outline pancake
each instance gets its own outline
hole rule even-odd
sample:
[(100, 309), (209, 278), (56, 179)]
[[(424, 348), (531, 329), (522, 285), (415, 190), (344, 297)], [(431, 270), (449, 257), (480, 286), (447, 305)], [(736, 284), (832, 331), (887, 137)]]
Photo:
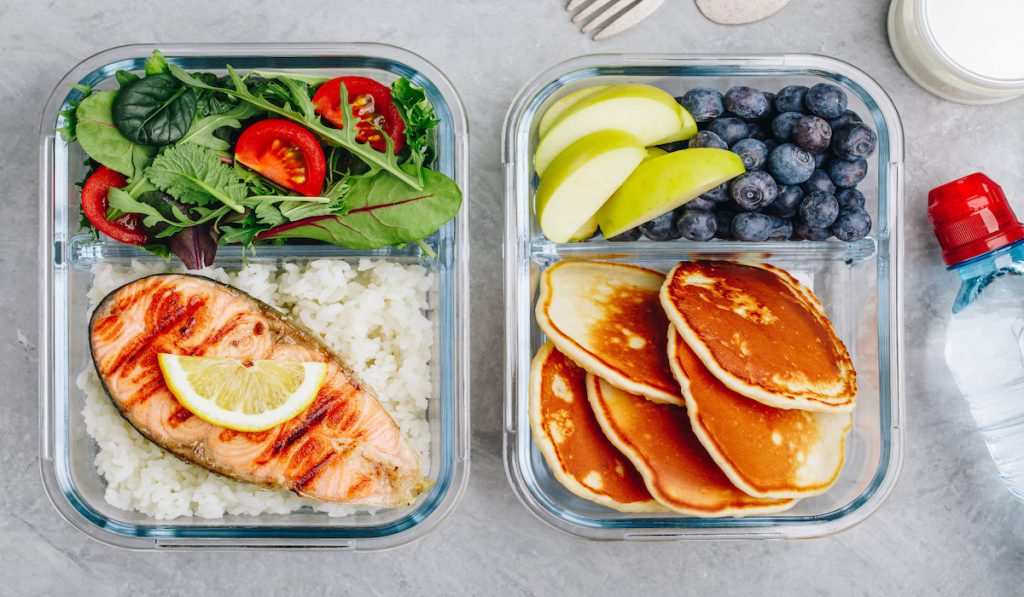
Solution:
[(797, 500), (765, 500), (750, 496), (734, 486), (708, 454), (692, 431), (684, 409), (670, 404), (660, 404), (623, 391), (592, 375), (587, 375), (587, 388), (589, 400), (597, 419), (606, 435), (616, 447), (632, 461), (643, 477), (649, 491), (663, 505), (677, 512), (699, 517), (739, 516), (780, 512), (792, 507)]
[(529, 391), (529, 408), (531, 429), (536, 443), (556, 478), (571, 492), (587, 500), (624, 512), (650, 512), (663, 510), (651, 495), (638, 471), (606, 438), (594, 416), (587, 398), (586, 372), (558, 351), (550, 342), (541, 347), (532, 362)]
[(670, 363), (682, 389), (692, 430), (714, 460), (733, 483), (749, 495), (765, 498), (800, 498), (823, 493), (835, 482), (843, 466), (846, 437), (852, 426), (852, 416), (848, 413), (827, 413), (773, 408), (739, 395), (728, 388), (713, 376), (679, 335), (673, 329), (670, 333), (669, 353)]
[(661, 291), (661, 302), (674, 327), (713, 375), (729, 388), (746, 397), (776, 408), (831, 412), (848, 412), (853, 409), (857, 391), (855, 371), (847, 349), (836, 335), (820, 303), (813, 293), (784, 271), (769, 265), (739, 263), (727, 261), (683, 261), (671, 271)]
[(677, 383), (672, 375), (666, 352), (668, 321), (659, 301), (659, 293), (665, 276), (661, 272), (625, 264), (585, 261), (561, 261), (543, 272), (536, 309), (536, 318), (539, 326), (559, 350), (587, 371), (630, 393), (642, 395), (653, 401), (683, 405)]

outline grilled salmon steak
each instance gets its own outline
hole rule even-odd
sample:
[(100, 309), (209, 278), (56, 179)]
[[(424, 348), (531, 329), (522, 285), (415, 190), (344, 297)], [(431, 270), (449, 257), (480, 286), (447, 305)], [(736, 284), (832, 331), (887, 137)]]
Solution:
[[(393, 508), (409, 504), (431, 483), (423, 477), (418, 454), (404, 439), (400, 429), (369, 389), (335, 355), (308, 332), (285, 319), (278, 311), (236, 289), (200, 276), (166, 274), (150, 276), (127, 284), (102, 299), (90, 321), (90, 343), (93, 360), (106, 391), (122, 415), (147, 438), (181, 458), (227, 477), (277, 488), (324, 501)], [(262, 359), (328, 363), (328, 374), (313, 403), (296, 418), (260, 433), (234, 431), (206, 423), (184, 408), (166, 386), (156, 357), (159, 353), (238, 359), (247, 364)]]

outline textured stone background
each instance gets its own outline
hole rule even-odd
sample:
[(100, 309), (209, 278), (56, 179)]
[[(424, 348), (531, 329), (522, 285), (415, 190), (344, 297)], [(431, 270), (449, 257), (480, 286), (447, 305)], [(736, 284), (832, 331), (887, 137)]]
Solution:
[[(441, 594), (702, 594), (795, 593), (1004, 595), (1018, 593), (1024, 579), (1024, 508), (1003, 489), (942, 360), (943, 329), (956, 287), (955, 276), (944, 271), (924, 213), (927, 189), (980, 168), (1002, 184), (1024, 216), (1023, 101), (978, 108), (942, 102), (919, 89), (898, 69), (885, 34), (886, 1), (795, 0), (780, 14), (752, 26), (726, 28), (706, 22), (688, 0), (671, 1), (647, 23), (599, 45), (576, 33), (562, 11), (563, 0), (504, 0), (333, 2), (164, 2), (90, 1), (0, 2), (0, 166), (6, 186), (0, 197), (4, 215), (0, 254), (3, 306), (0, 310), (0, 377), (8, 389), (0, 406), (0, 593), (20, 595), (73, 593), (106, 595), (266, 593)], [(473, 291), (472, 478), (460, 508), (439, 531), (411, 547), (379, 554), (320, 553), (129, 552), (98, 544), (64, 522), (46, 499), (39, 477), (36, 362), (37, 280), (38, 123), (42, 105), (61, 76), (84, 57), (111, 46), (136, 42), (365, 41), (402, 45), (438, 64), (460, 90), (471, 120), (472, 281)], [(576, 54), (623, 51), (682, 52), (812, 52), (834, 56), (866, 70), (891, 94), (902, 116), (906, 134), (906, 391), (907, 445), (902, 479), (887, 503), (865, 523), (838, 535), (817, 540), (752, 542), (591, 543), (560, 534), (540, 523), (515, 500), (501, 465), (501, 368), (498, 359), (502, 329), (500, 242), (503, 207), (499, 145), (503, 115), (517, 90), (539, 70)]]

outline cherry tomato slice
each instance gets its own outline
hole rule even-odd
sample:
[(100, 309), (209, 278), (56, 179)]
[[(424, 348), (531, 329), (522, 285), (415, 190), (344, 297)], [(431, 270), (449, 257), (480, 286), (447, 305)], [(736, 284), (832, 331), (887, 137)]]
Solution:
[(387, 86), (366, 77), (351, 76), (332, 79), (322, 84), (313, 96), (313, 102), (316, 106), (316, 112), (337, 128), (344, 128), (340, 104), (340, 84), (345, 84), (349, 104), (352, 104), (352, 115), (358, 119), (356, 140), (363, 143), (368, 143), (377, 151), (386, 151), (386, 141), (380, 133), (381, 130), (393, 139), (394, 153), (398, 153), (405, 145), (405, 124), (393, 102), (391, 91)]
[(326, 175), (326, 160), (318, 140), (311, 132), (299, 125), (285, 119), (266, 119), (251, 125), (240, 136), (236, 145), (235, 158), (238, 162), (280, 185), (306, 196), (320, 196)]
[(137, 245), (146, 244), (150, 240), (143, 228), (139, 214), (130, 213), (123, 215), (112, 221), (107, 219), (107, 213), (109, 205), (107, 197), (110, 187), (123, 188), (127, 183), (126, 178), (121, 174), (105, 166), (100, 166), (85, 182), (82, 192), (82, 209), (85, 216), (94, 227), (104, 234), (116, 240), (128, 244)]

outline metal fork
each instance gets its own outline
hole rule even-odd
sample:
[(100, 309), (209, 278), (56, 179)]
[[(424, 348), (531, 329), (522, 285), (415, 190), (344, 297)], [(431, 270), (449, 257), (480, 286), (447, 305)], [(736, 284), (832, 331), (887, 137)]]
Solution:
[(569, 0), (565, 10), (569, 12), (581, 9), (572, 16), (572, 23), (584, 23), (580, 30), (584, 34), (594, 31), (593, 40), (598, 41), (608, 38), (634, 26), (649, 16), (663, 4), (665, 0)]

